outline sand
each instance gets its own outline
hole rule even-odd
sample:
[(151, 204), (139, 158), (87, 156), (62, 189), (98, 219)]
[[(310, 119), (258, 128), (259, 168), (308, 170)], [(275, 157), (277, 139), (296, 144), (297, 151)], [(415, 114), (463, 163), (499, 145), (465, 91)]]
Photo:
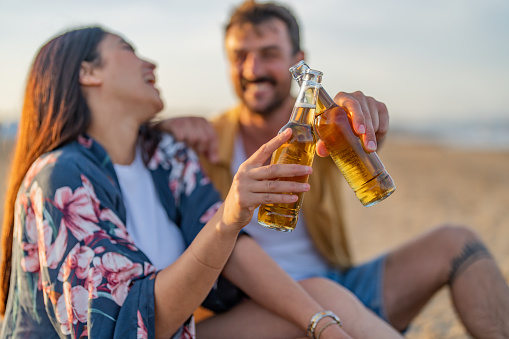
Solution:
[[(344, 190), (347, 223), (355, 261), (360, 262), (388, 250), (437, 225), (448, 223), (470, 226), (479, 233), (498, 262), (506, 281), (509, 281), (509, 152), (495, 152), (464, 150), (433, 145), (428, 142), (414, 138), (389, 136), (383, 147), (378, 153), (397, 186), (397, 191), (385, 201), (372, 207), (366, 208), (361, 205), (346, 184)], [(449, 300), (448, 292), (445, 288), (435, 296), (411, 325), (407, 338), (416, 339), (451, 338), (469, 338), (457, 318)], [(3, 206), (3, 195), (5, 191), (6, 149), (10, 146), (0, 140), (0, 206)]]
[[(355, 261), (362, 261), (390, 249), (435, 226), (447, 223), (458, 225), (467, 225), (477, 231), (485, 242), (497, 261), (505, 278), (509, 283), (509, 152), (471, 151), (438, 146), (415, 139), (389, 137), (386, 143), (378, 153), (386, 168), (396, 183), (397, 189), (395, 193), (380, 204), (367, 208), (360, 204), (349, 187), (345, 187), (344, 193), (347, 215), (347, 223)], [(456, 316), (449, 299), (448, 289), (443, 289), (430, 302), (412, 324), (406, 337), (427, 339), (434, 338), (469, 338)]]

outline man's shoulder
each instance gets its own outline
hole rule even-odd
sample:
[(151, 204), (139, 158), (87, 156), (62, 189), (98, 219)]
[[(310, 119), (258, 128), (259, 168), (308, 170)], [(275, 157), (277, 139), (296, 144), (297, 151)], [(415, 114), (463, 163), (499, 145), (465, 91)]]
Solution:
[(229, 128), (233, 125), (238, 123), (239, 117), (240, 106), (236, 106), (226, 110), (215, 116), (210, 120), (215, 129), (218, 130)]

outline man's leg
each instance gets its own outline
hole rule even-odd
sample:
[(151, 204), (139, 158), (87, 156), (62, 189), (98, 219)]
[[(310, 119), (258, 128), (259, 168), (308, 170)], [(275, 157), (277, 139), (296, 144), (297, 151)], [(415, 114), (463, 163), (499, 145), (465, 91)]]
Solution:
[[(226, 312), (217, 314), (197, 324), (197, 338), (289, 338), (304, 337), (305, 333), (294, 325), (258, 305), (251, 300), (247, 300)], [(331, 310), (339, 316), (343, 324), (342, 328), (354, 338), (403, 338), (394, 329), (362, 305), (360, 301), (350, 292), (331, 280), (322, 278), (311, 278), (299, 282), (306, 291), (326, 310)]]
[(392, 252), (387, 256), (384, 279), (384, 302), (389, 321), (399, 330), (404, 330), (434, 294), (443, 286), (449, 284), (454, 305), (466, 329), (476, 338), (509, 338), (509, 288), (495, 262), (477, 235), (466, 228), (460, 227), (445, 226), (429, 232)]

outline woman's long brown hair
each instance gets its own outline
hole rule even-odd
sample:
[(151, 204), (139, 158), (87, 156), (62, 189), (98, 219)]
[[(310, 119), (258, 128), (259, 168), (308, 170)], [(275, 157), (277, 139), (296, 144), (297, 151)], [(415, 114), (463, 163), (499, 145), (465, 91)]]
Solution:
[(70, 31), (51, 40), (41, 48), (34, 61), (27, 80), (24, 103), (18, 130), (17, 140), (8, 180), (1, 235), (0, 288), (0, 315), (4, 315), (9, 291), (11, 270), (14, 215), (14, 209), (18, 191), (25, 176), (32, 163), (40, 156), (75, 139), (87, 129), (90, 123), (90, 113), (81, 91), (79, 80), (80, 67), (84, 61), (100, 64), (100, 57), (97, 49), (100, 42), (106, 33), (101, 27), (91, 27)]

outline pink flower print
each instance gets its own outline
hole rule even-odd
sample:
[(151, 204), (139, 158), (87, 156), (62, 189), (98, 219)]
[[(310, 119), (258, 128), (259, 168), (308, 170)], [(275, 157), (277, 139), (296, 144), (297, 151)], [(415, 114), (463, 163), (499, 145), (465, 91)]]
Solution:
[(200, 168), (200, 167), (196, 161), (189, 160), (185, 167), (184, 173), (185, 193), (188, 196), (193, 192), (196, 186), (196, 181), (197, 173), (199, 172)]
[(174, 197), (178, 202), (179, 200), (180, 188), (180, 184), (178, 180), (179, 179), (171, 179), (169, 182), (169, 187)]
[[(65, 226), (61, 225), (54, 243), (52, 244), (53, 229), (49, 226), (48, 221), (43, 219), (43, 197), (42, 190), (36, 181), (31, 187), (30, 194), (31, 206), (33, 210), (35, 220), (35, 224), (37, 232), (37, 236), (36, 238), (33, 226), (34, 224), (31, 218), (30, 209), (26, 219), (27, 233), (27, 237), (29, 238), (29, 242), (37, 239), (38, 252), (40, 264), (53, 269), (57, 267), (64, 255), (67, 243), (67, 230)], [(25, 266), (27, 263), (25, 260)]]
[(139, 310), (137, 312), (137, 326), (138, 324), (137, 333), (137, 338), (140, 339), (148, 339), (148, 331), (143, 321), (143, 319)]
[(100, 202), (95, 193), (94, 187), (90, 181), (85, 175), (81, 174), (81, 178), (83, 185), (83, 187), (90, 198), (93, 204), (93, 207), (96, 215), (97, 217), (100, 213)]
[(29, 252), (26, 256), (21, 259), (21, 266), (24, 272), (30, 272), (32, 273), (39, 272), (40, 267), (39, 263), (38, 248), (37, 244), (35, 244), (23, 243), (22, 247), (24, 251)]
[[(15, 204), (14, 223), (13, 233), (13, 237), (18, 240), (18, 244), (21, 244), (22, 238), (22, 228), (21, 219), (22, 207), (23, 203), (22, 200), (27, 200), (27, 198), (25, 194), (20, 194), (22, 195), (19, 195)], [(26, 202), (25, 205), (26, 207)]]
[(94, 210), (93, 202), (86, 188), (80, 187), (73, 192), (69, 187), (58, 188), (55, 194), (55, 206), (63, 213), (62, 222), (71, 232), (78, 241), (79, 241), (101, 229), (97, 224), (98, 220)]
[(87, 279), (85, 283), (85, 286), (88, 290), (90, 299), (94, 299), (98, 297), (97, 291), (97, 287), (101, 284), (103, 277), (101, 272), (100, 269), (96, 268), (97, 267), (93, 267), (88, 270), (88, 275)]
[(209, 207), (205, 212), (199, 219), (200, 223), (207, 223), (216, 213), (222, 204), (222, 202), (216, 202), (216, 203)]
[(21, 266), (24, 272), (38, 272), (40, 267), (39, 265), (38, 244), (37, 228), (34, 213), (31, 207), (25, 217), (25, 227), (27, 239), (28, 242), (21, 242), (21, 246), (24, 251), (28, 252), (21, 260)]
[(93, 259), (95, 255), (94, 251), (90, 248), (85, 246), (83, 246), (79, 248), (79, 249), (75, 259), (76, 275), (79, 279), (85, 279), (88, 275), (88, 270)]
[(42, 284), (41, 289), (46, 295), (47, 297), (53, 305), (57, 305), (58, 300), (62, 294), (52, 290), (51, 285), (49, 281), (44, 281)]
[(35, 218), (38, 228), (40, 223), (41, 225), (43, 221), (43, 194), (42, 190), (37, 182), (35, 182), (32, 186), (29, 193), (30, 197), (31, 207), (35, 216)]
[(94, 247), (94, 244), (100, 241), (105, 239), (109, 241), (114, 244), (118, 243), (109, 236), (103, 229), (100, 229), (100, 230), (96, 232), (85, 237), (83, 240), (86, 246), (93, 247), (95, 252), (99, 254), (100, 248), (98, 247)]
[(163, 153), (162, 153), (160, 148), (157, 148), (150, 160), (147, 166), (150, 170), (154, 170), (158, 168), (160, 164), (161, 164), (164, 157)]
[(47, 164), (55, 162), (57, 159), (54, 154), (49, 154), (43, 158), (39, 157), (31, 166), (27, 172), (23, 184), (24, 188), (28, 188), (34, 178)]
[(94, 253), (96, 254), (100, 254), (104, 252), (105, 252), (106, 248), (103, 246), (98, 246), (94, 248)]
[(150, 275), (151, 274), (156, 272), (157, 271), (155, 267), (151, 263), (147, 262), (144, 262), (144, 266), (143, 275), (146, 276)]
[(128, 233), (126, 228), (124, 224), (120, 219), (112, 210), (106, 208), (101, 211), (99, 215), (99, 219), (105, 221), (109, 221), (114, 224), (116, 228), (114, 231), (115, 236), (128, 241), (132, 243), (134, 243), (134, 242)]
[(88, 138), (82, 135), (79, 135), (77, 141), (78, 139), (78, 143), (86, 148), (90, 149), (92, 147), (93, 141), (91, 138)]
[(195, 339), (196, 337), (196, 333), (195, 328), (194, 317), (189, 324), (185, 325), (183, 329), (179, 339)]
[(139, 276), (143, 274), (143, 269), (142, 265), (138, 263), (134, 263), (124, 256), (114, 252), (108, 252), (103, 255), (102, 258), (96, 257), (93, 259), (94, 266), (100, 269), (102, 274), (107, 280), (107, 286), (110, 290), (114, 301), (120, 306), (122, 306), (127, 295), (131, 279)]
[(200, 185), (203, 186), (207, 185), (207, 184), (211, 183), (211, 181), (209, 177), (207, 176), (203, 176), (201, 180), (200, 181)]
[(158, 145), (147, 166), (149, 169), (154, 170), (160, 166), (166, 170), (170, 168), (170, 161), (175, 155), (179, 149), (183, 148), (183, 143), (176, 143), (173, 137), (169, 135), (165, 134), (162, 138)]
[(86, 323), (87, 319), (88, 303), (88, 292), (83, 286), (79, 285), (72, 287), (70, 283), (66, 282), (63, 284), (64, 292), (59, 298), (57, 302), (56, 313), (57, 318), (61, 326), (61, 330), (63, 334), (67, 335), (71, 334), (71, 326), (77, 324), (77, 322)]
[(38, 242), (39, 255), (40, 259), (40, 264), (46, 267), (53, 269), (57, 268), (65, 253), (67, 245), (67, 229), (65, 225), (61, 224), (56, 238), (54, 243), (51, 243), (53, 229), (49, 226), (46, 220), (40, 228), (38, 223), (37, 225), (37, 229), (39, 237)]
[(86, 246), (80, 246), (80, 244), (76, 244), (73, 249), (69, 252), (60, 269), (58, 277), (58, 280), (62, 281), (66, 281), (73, 269), (75, 273), (77, 278), (82, 279), (86, 279), (88, 276), (88, 272), (92, 261), (95, 255), (94, 251), (90, 247)]

